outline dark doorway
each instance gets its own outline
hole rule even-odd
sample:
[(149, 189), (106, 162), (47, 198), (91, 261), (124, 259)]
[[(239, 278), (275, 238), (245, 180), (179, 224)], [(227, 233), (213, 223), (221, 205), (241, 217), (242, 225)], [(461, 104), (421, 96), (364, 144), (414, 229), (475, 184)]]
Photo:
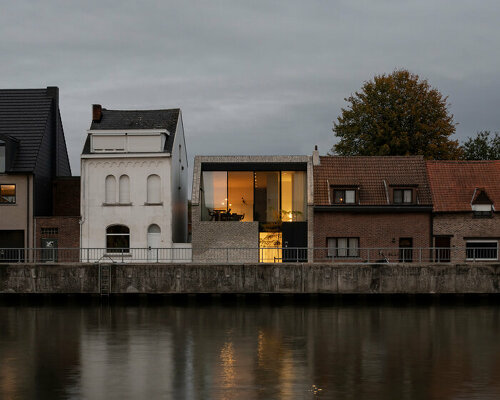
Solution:
[(412, 262), (413, 260), (413, 249), (412, 238), (400, 238), (399, 241), (399, 262)]
[(0, 262), (24, 262), (24, 252), (25, 254), (24, 245), (24, 230), (0, 230)]
[(450, 251), (451, 243), (451, 238), (448, 236), (435, 236), (435, 262), (450, 262), (451, 256), (451, 249)]
[(283, 262), (307, 262), (307, 222), (282, 222), (283, 244)]
[(57, 258), (58, 240), (54, 239), (42, 238), (41, 241), (42, 250), (41, 251), (41, 261), (44, 262), (57, 262)]

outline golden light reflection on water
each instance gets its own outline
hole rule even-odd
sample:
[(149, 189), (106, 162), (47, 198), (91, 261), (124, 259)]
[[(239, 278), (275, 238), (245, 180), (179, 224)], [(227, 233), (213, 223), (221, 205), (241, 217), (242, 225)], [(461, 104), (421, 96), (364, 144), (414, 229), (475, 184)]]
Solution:
[(235, 379), (236, 381), (235, 372), (235, 368), (234, 366), (235, 362), (235, 358), (233, 344), (232, 342), (226, 342), (223, 346), (220, 352), (220, 358), (222, 366), (222, 379), (223, 377), (222, 388), (227, 389), (235, 387)]

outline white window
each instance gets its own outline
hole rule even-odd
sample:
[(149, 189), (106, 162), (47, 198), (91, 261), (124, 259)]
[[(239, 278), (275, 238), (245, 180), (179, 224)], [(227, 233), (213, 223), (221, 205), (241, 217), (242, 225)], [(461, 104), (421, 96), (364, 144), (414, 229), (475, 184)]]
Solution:
[(152, 204), (157, 204), (161, 203), (161, 181), (159, 176), (157, 175), (150, 175), (147, 179), (147, 203)]
[(359, 257), (359, 238), (327, 238), (328, 250), (328, 257)]
[(112, 204), (116, 203), (116, 180), (114, 176), (112, 175), (108, 175), (105, 180), (105, 203), (108, 204)]
[(126, 175), (122, 175), (119, 180), (119, 203), (122, 204), (126, 204), (130, 203), (130, 180), (128, 176)]
[(486, 240), (478, 239), (476, 240), (466, 240), (466, 260), (498, 260), (498, 240)]

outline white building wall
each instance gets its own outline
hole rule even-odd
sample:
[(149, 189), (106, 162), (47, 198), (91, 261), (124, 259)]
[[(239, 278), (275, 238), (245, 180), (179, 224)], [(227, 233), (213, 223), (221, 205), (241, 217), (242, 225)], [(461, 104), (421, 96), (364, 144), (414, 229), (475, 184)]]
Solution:
[[(172, 247), (172, 228), (171, 168), (171, 157), (167, 154), (156, 154), (152, 157), (128, 156), (123, 154), (118, 157), (103, 155), (82, 156), (81, 169), (82, 200), (81, 205), (82, 215), (81, 238), (81, 248), (106, 248), (106, 229), (109, 225), (120, 224), (128, 226), (130, 230), (130, 248), (147, 248), (147, 230), (150, 224), (157, 224), (161, 229), (160, 247)], [(119, 177), (125, 173), (130, 179), (130, 205), (105, 205), (105, 178), (110, 174), (115, 176), (117, 184), (116, 193), (116, 199), (118, 203), (119, 185)], [(151, 174), (157, 174), (161, 179), (161, 205), (147, 205), (147, 177)]]

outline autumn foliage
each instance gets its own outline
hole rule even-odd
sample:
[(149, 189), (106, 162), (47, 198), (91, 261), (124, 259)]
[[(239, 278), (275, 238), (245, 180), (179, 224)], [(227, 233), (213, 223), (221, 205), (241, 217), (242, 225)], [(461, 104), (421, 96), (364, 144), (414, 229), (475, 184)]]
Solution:
[(384, 156), (401, 155), (422, 155), (428, 159), (456, 159), (460, 157), (461, 151), (458, 142), (449, 138), (456, 131), (452, 115), (448, 113), (447, 100), (437, 89), (431, 87), (427, 81), (419, 79), (418, 75), (413, 74), (406, 70), (397, 70), (390, 74), (376, 75), (373, 80), (365, 82), (360, 91), (345, 99), (349, 104), (334, 123), (333, 131), (340, 140), (333, 148), (333, 153), (341, 155), (361, 155), (365, 156), (380, 155)]

